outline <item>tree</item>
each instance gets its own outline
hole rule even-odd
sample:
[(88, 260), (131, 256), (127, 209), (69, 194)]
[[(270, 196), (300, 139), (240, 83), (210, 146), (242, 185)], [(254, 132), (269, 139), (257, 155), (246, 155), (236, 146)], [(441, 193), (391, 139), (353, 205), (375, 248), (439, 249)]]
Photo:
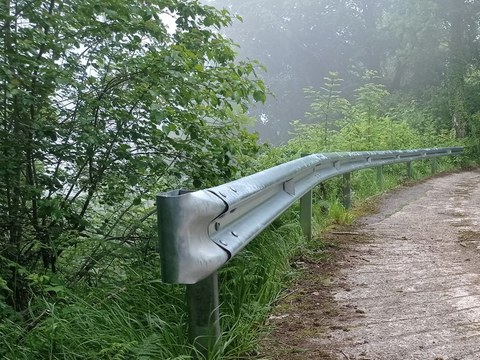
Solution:
[[(258, 58), (269, 69), (264, 75), (264, 79), (275, 96), (264, 106), (255, 112), (265, 120), (256, 124), (256, 129), (267, 139), (275, 143), (279, 143), (288, 137), (289, 125), (290, 121), (303, 115), (310, 103), (304, 99), (303, 89), (309, 87), (317, 87), (330, 72), (338, 72), (346, 79), (342, 89), (347, 97), (353, 95), (352, 91), (360, 83), (362, 74), (367, 70), (381, 71), (385, 61), (385, 50), (391, 42), (384, 23), (385, 13), (390, 7), (391, 0), (375, 1), (355, 0), (337, 0), (275, 1), (271, 0), (251, 1), (214, 0), (209, 2), (219, 7), (225, 7), (242, 16), (244, 22), (235, 24), (225, 32), (241, 45), (241, 56)], [(272, 129), (277, 130), (272, 135)]]
[(329, 133), (335, 126), (335, 120), (338, 120), (342, 116), (349, 104), (347, 100), (340, 97), (341, 91), (338, 90), (343, 80), (338, 77), (338, 73), (330, 72), (328, 76), (324, 78), (325, 82), (324, 86), (318, 90), (311, 88), (307, 88), (304, 90), (308, 98), (313, 100), (312, 101), (310, 106), (312, 111), (305, 114), (306, 118), (312, 120), (316, 126), (321, 125), (323, 128), (323, 145), (325, 149), (329, 149)]
[(392, 46), (391, 52), (386, 55), (385, 74), (390, 80), (389, 87), (392, 91), (413, 91), (418, 97), (426, 87), (442, 85), (446, 62), (447, 50), (445, 46), (447, 34), (438, 6), (433, 0), (419, 2), (412, 0), (398, 1), (394, 3), (385, 21), (387, 30), (390, 35)]
[[(351, 100), (355, 95), (352, 91), (361, 84), (361, 77), (367, 70), (376, 70), (381, 76), (389, 91), (407, 93), (426, 107), (430, 107), (438, 127), (442, 129), (455, 127), (459, 138), (469, 133), (469, 115), (465, 100), (464, 80), (471, 67), (478, 68), (478, 16), (480, 3), (475, 0), (427, 0), (423, 1), (405, 0), (375, 0), (269, 1), (251, 1), (211, 0), (215, 5), (224, 6), (244, 16), (244, 23), (227, 30), (228, 35), (241, 44), (241, 55), (259, 57), (268, 69), (264, 79), (277, 97), (265, 107), (258, 110), (264, 120), (256, 126), (264, 137), (278, 143), (286, 139), (291, 119), (299, 118), (310, 105), (303, 96), (302, 89), (309, 87), (317, 87), (329, 71), (338, 72), (346, 81), (341, 85), (344, 96)], [(277, 130), (281, 135), (271, 134), (272, 128)], [(443, 104), (448, 104), (448, 109), (444, 110)], [(441, 110), (435, 103), (440, 102)]]
[(0, 136), (0, 277), (6, 280), (5, 294), (9, 305), (18, 310), (26, 309), (31, 293), (29, 273), (58, 274), (62, 256), (81, 244), (85, 252), (62, 272), (70, 283), (86, 277), (108, 253), (108, 243), (135, 245), (138, 220), (148, 218), (148, 201), (155, 192), (173, 184), (195, 187), (211, 185), (234, 177), (236, 172), (235, 154), (256, 152), (255, 140), (237, 119), (245, 112), (250, 99), (265, 101), (265, 89), (262, 81), (255, 79), (256, 64), (252, 62), (236, 62), (231, 42), (219, 34), (219, 29), (232, 21), (229, 14), (191, 0), (152, 0), (145, 3), (120, 0), (38, 1), (34, 5), (24, 0), (2, 0), (0, 10), (1, 85)]
[(478, 22), (475, 10), (475, 3), (470, 1), (460, 1), (445, 0), (439, 1), (444, 11), (444, 18), (449, 31), (448, 44), (449, 48), (447, 78), (447, 86), (449, 91), (450, 109), (450, 113), (452, 121), (452, 126), (458, 138), (462, 138), (466, 136), (468, 119), (465, 90), (465, 79), (467, 75), (468, 67), (472, 62), (474, 53), (472, 49), (476, 48), (472, 45), (478, 37)]

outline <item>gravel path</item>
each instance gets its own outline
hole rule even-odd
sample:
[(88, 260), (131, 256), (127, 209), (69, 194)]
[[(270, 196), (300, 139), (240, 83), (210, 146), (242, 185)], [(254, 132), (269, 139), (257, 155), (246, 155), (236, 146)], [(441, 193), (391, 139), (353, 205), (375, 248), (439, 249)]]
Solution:
[(353, 256), (343, 260), (345, 265), (334, 277), (331, 288), (335, 303), (351, 315), (342, 317), (340, 326), (330, 328), (328, 333), (307, 339), (311, 347), (326, 349), (326, 354), (335, 359), (365, 360), (448, 359), (480, 359), (480, 233), (480, 171), (469, 171), (431, 179), (421, 184), (392, 193), (382, 201), (380, 213), (363, 219), (358, 231), (367, 235), (370, 240), (353, 246)]

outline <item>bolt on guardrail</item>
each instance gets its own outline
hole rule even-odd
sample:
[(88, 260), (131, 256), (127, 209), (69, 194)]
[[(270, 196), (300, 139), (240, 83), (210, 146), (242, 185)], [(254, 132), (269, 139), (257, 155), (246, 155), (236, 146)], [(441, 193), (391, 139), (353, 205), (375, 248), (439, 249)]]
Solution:
[(432, 159), (432, 174), (436, 171), (436, 158), (442, 156), (451, 156), (463, 154), (463, 147), (390, 151), (379, 151), (315, 154), (306, 156), (222, 185), (193, 192), (176, 190), (157, 195), (157, 211), (160, 255), (163, 281), (170, 283), (187, 284), (187, 303), (189, 311), (189, 325), (190, 339), (199, 351), (206, 354), (219, 338), (220, 330), (219, 324), (217, 271), (275, 219), (292, 205), (296, 200), (300, 199), (300, 222), (305, 237), (311, 238), (312, 197), (311, 190), (317, 185), (328, 179), (343, 175), (343, 203), (345, 208), (349, 208), (351, 204), (350, 175), (352, 171), (377, 167), (377, 186), (383, 188), (382, 166), (397, 163), (406, 163), (406, 176), (411, 178), (411, 161)]

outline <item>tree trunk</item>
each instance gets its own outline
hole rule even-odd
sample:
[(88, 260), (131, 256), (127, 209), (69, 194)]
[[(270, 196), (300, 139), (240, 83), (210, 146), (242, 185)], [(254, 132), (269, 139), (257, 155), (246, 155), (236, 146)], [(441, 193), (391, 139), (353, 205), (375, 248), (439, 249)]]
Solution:
[(467, 67), (466, 42), (466, 26), (467, 6), (463, 1), (453, 0), (448, 1), (448, 20), (450, 27), (449, 52), (448, 75), (447, 79), (449, 92), (450, 104), (450, 110), (452, 121), (452, 127), (454, 130), (457, 138), (462, 138), (466, 136), (467, 114), (465, 100), (465, 93), (464, 84)]

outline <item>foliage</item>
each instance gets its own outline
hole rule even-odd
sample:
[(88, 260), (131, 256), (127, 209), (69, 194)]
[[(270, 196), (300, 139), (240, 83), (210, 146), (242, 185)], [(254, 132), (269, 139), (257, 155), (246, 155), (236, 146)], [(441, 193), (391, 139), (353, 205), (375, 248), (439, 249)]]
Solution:
[[(160, 263), (154, 245), (153, 197), (156, 192), (175, 187), (199, 188), (211, 186), (312, 152), (422, 147), (456, 144), (451, 128), (451, 106), (438, 110), (434, 95), (441, 93), (442, 104), (451, 88), (436, 81), (431, 96), (393, 93), (384, 80), (367, 71), (367, 79), (357, 75), (368, 69), (385, 70), (387, 62), (380, 46), (392, 34), (380, 30), (396, 2), (339, 1), (306, 2), (309, 13), (300, 8), (273, 28), (288, 37), (295, 27), (300, 27), (309, 58), (300, 45), (285, 52), (277, 43), (267, 43), (272, 56), (286, 59), (276, 80), (297, 79), (298, 69), (289, 67), (288, 61), (307, 62), (334, 51), (343, 55), (335, 71), (348, 68), (349, 92), (336, 72), (315, 74), (326, 81), (324, 88), (309, 87), (305, 91), (311, 106), (305, 117), (309, 123), (295, 122), (295, 137), (285, 146), (275, 148), (259, 145), (257, 136), (245, 130), (251, 124), (246, 110), (250, 101), (265, 102), (265, 86), (257, 76), (257, 62), (235, 60), (234, 44), (219, 32), (233, 20), (228, 12), (203, 5), (195, 0), (155, 0), (142, 3), (121, 0), (47, 1), (1, 0), (0, 5), (1, 90), (0, 131), (0, 357), (7, 359), (148, 359), (152, 358), (189, 359), (194, 355), (187, 339), (182, 288), (159, 282)], [(297, 224), (298, 209), (293, 208), (221, 271), (221, 307), (224, 336), (211, 358), (232, 359), (253, 354), (266, 317), (292, 271), (288, 262), (307, 247)], [(320, 204), (314, 211), (318, 230), (332, 223), (349, 223), (353, 218), (338, 201), (342, 182), (336, 178), (315, 194)], [(466, 130), (477, 137), (480, 127), (476, 97), (465, 92), (456, 97), (469, 115)], [(354, 201), (377, 192), (372, 170), (353, 175)], [(306, 31), (304, 13), (340, 44), (317, 43), (315, 32)], [(479, 83), (475, 66), (462, 74), (459, 86), (475, 91)], [(385, 169), (385, 186), (393, 186), (403, 179), (403, 167)], [(478, 149), (478, 138), (465, 141), (472, 156)], [(428, 164), (420, 164), (413, 169), (416, 177), (428, 172)], [(416, 30), (396, 31), (406, 44)], [(269, 11), (264, 25), (266, 30), (279, 13)], [(258, 10), (259, 3), (247, 1), (243, 5)], [(281, 12), (290, 9), (291, 3), (280, 2)], [(402, 76), (402, 85), (417, 76)], [(353, 20), (350, 24), (336, 22), (342, 18)]]
[(236, 62), (232, 44), (217, 31), (231, 22), (230, 14), (192, 1), (151, 1), (147, 4), (124, 1), (39, 1), (33, 7), (21, 0), (15, 1), (3, 0), (0, 15), (2, 60), (0, 64), (2, 104), (0, 110), (0, 210), (1, 218), (0, 257), (2, 285), (1, 293), (7, 304), (20, 311), (26, 309), (32, 296), (58, 284), (73, 284), (82, 279), (96, 285), (106, 268), (120, 265), (113, 258), (127, 254), (129, 246), (150, 242), (151, 234), (143, 232), (142, 224), (151, 212), (149, 200), (156, 191), (175, 185), (193, 188), (212, 185), (235, 177), (237, 173), (237, 154), (246, 158), (257, 151), (256, 138), (248, 133), (240, 119), (250, 100), (265, 101), (265, 88), (261, 81), (255, 79), (256, 63)]
[[(295, 129), (295, 137), (284, 147), (283, 154), (290, 153), (289, 160), (298, 157), (302, 154), (335, 151), (356, 151), (398, 149), (402, 149), (441, 146), (449, 146), (454, 143), (453, 135), (450, 131), (435, 130), (435, 125), (431, 117), (422, 111), (422, 108), (408, 97), (400, 97), (396, 94), (390, 94), (378, 80), (378, 76), (369, 74), (365, 79), (365, 83), (354, 91), (355, 95), (351, 101), (341, 97), (341, 92), (335, 93), (336, 98), (331, 102), (332, 106), (328, 108), (330, 113), (335, 113), (337, 117), (329, 123), (326, 133), (325, 129), (326, 121), (322, 124), (308, 124), (312, 116), (311, 112), (306, 112), (306, 122), (295, 121), (293, 124)], [(323, 111), (320, 104), (326, 104), (325, 100), (327, 95), (319, 91), (309, 90), (309, 94), (315, 94), (312, 105)], [(281, 151), (277, 150), (275, 156)]]
[[(32, 312), (42, 309), (27, 326), (21, 327), (12, 317), (0, 323), (1, 344), (0, 357), (7, 359), (133, 359), (191, 359), (192, 350), (187, 338), (183, 287), (162, 283), (158, 278), (159, 260), (157, 256), (141, 257), (140, 249), (134, 254), (138, 261), (130, 266), (123, 266), (118, 276), (95, 288), (77, 285), (74, 289), (65, 288), (49, 289), (57, 293), (53, 297), (46, 294), (34, 298)], [(289, 259), (297, 253), (303, 242), (295, 211), (291, 211), (278, 220), (220, 272), (222, 328), (224, 334), (221, 342), (212, 355), (211, 359), (236, 359), (255, 350), (263, 323), (273, 303), (283, 287), (284, 274), (289, 271)]]
[(374, 70), (382, 76), (384, 84), (390, 93), (400, 92), (412, 95), (419, 101), (434, 88), (436, 96), (432, 100), (437, 100), (442, 108), (442, 125), (455, 130), (459, 137), (468, 136), (468, 122), (472, 114), (466, 109), (465, 97), (474, 96), (478, 100), (478, 96), (464, 92), (464, 82), (470, 67), (478, 70), (480, 21), (478, 17), (480, 2), (468, 0), (353, 0), (330, 0), (293, 2), (284, 0), (245, 0), (240, 2), (231, 0), (208, 0), (220, 7), (226, 7), (242, 16), (243, 22), (226, 30), (228, 34), (241, 45), (241, 56), (259, 58), (269, 69), (263, 78), (277, 96), (264, 107), (259, 107), (256, 111), (265, 120), (257, 123), (255, 127), (263, 137), (276, 144), (286, 143), (291, 137), (289, 123), (292, 119), (299, 119), (309, 108), (310, 102), (304, 98), (303, 89), (318, 86), (331, 70), (341, 74), (345, 80), (341, 87), (347, 99), (351, 99), (362, 82), (362, 74), (369, 70)]
[[(341, 92), (339, 89), (340, 85), (343, 80), (338, 77), (338, 73), (334, 72), (330, 72), (328, 77), (324, 77), (325, 83), (318, 91), (311, 87), (304, 89), (307, 98), (312, 100), (310, 107), (311, 111), (305, 113), (305, 118), (315, 125), (312, 126), (306, 125), (307, 128), (314, 128), (318, 133), (323, 132), (323, 136), (316, 136), (317, 140), (321, 142), (322, 146), (327, 150), (331, 147), (329, 134), (332, 130), (337, 128), (336, 124), (338, 120), (347, 110), (350, 104), (346, 99), (340, 97)], [(305, 126), (298, 120), (293, 123), (296, 135), (301, 136), (306, 133)]]

